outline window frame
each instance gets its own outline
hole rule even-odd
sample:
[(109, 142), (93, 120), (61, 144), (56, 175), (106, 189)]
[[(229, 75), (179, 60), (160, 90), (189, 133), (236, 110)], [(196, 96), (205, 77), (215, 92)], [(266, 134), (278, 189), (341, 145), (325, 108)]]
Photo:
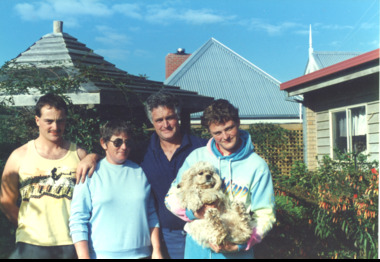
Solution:
[(347, 139), (347, 152), (349, 153), (353, 153), (352, 150), (353, 147), (352, 142), (352, 114), (351, 116), (352, 109), (361, 108), (359, 107), (364, 107), (365, 111), (365, 115), (366, 135), (366, 150), (360, 153), (364, 154), (368, 154), (369, 150), (369, 141), (368, 118), (368, 105), (366, 104), (355, 104), (357, 105), (348, 106), (329, 110), (330, 130), (330, 157), (335, 160), (334, 151), (334, 142), (335, 138), (334, 125), (334, 114), (336, 113), (345, 112), (347, 121), (346, 125)]

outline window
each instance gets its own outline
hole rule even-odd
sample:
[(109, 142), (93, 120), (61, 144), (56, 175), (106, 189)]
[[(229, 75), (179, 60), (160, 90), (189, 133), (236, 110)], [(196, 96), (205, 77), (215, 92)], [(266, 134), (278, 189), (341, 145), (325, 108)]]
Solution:
[[(366, 109), (364, 105), (359, 107), (347, 108), (348, 109), (332, 112), (332, 129), (333, 149), (338, 149), (344, 153), (354, 153), (358, 154), (367, 150), (367, 132), (366, 113)], [(335, 158), (335, 151), (332, 156)]]

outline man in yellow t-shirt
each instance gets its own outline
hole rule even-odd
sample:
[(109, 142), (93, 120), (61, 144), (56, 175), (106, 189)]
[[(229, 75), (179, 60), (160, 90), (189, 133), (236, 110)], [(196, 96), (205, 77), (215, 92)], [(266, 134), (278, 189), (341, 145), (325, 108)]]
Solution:
[[(16, 237), (16, 249), (9, 258), (37, 258), (41, 259), (56, 258), (76, 258), (75, 250), (69, 232), (70, 205), (76, 180), (76, 171), (79, 163), (86, 155), (85, 150), (79, 148), (74, 144), (63, 139), (67, 114), (67, 106), (63, 99), (57, 95), (49, 94), (41, 97), (37, 103), (35, 120), (39, 130), (39, 137), (31, 141), (12, 152), (3, 171), (0, 195), (0, 208), (10, 221), (17, 226)], [(17, 207), (17, 200), (20, 196), (22, 205)]]

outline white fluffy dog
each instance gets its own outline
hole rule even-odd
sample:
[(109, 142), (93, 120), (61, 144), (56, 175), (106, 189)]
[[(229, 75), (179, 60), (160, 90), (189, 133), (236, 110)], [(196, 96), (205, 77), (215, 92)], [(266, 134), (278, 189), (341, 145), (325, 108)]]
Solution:
[(246, 211), (244, 204), (235, 202), (230, 203), (227, 196), (226, 197), (221, 188), (222, 182), (220, 177), (212, 165), (205, 162), (199, 162), (193, 166), (182, 175), (182, 180), (178, 186), (177, 194), (181, 207), (191, 210), (195, 212), (199, 210), (206, 204), (213, 204), (218, 208), (211, 208), (206, 211), (203, 219), (196, 220), (187, 224), (185, 229), (192, 237), (196, 241), (201, 245), (205, 247), (209, 247), (209, 243), (216, 245), (222, 245), (226, 243), (243, 244), (247, 243), (251, 236), (253, 226), (253, 222), (251, 216)]

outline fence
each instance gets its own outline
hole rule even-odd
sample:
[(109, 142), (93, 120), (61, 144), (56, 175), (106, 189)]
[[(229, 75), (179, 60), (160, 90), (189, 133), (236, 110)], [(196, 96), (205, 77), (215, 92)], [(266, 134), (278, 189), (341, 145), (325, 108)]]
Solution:
[(274, 175), (283, 175), (290, 176), (290, 172), (293, 164), (297, 161), (303, 162), (303, 136), (302, 125), (282, 126), (267, 124), (253, 125), (248, 128), (257, 152), (261, 157), (265, 159)]

